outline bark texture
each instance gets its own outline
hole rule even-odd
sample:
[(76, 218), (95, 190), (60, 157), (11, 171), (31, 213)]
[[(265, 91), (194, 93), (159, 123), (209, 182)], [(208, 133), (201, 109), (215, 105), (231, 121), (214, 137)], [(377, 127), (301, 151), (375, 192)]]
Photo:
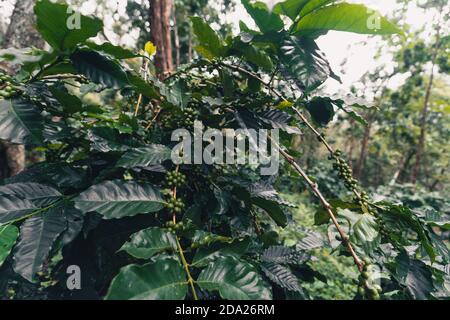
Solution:
[[(43, 40), (35, 29), (35, 16), (33, 11), (35, 0), (18, 0), (16, 2), (14, 10), (11, 17), (11, 21), (6, 31), (4, 43), (1, 45), (5, 48), (21, 48), (33, 46), (39, 48), (43, 48), (45, 44), (44, 40)], [(0, 141), (0, 178), (12, 176), (22, 171), (25, 167), (25, 149), (23, 145), (17, 145), (2, 141)], [(2, 66), (1, 67), (6, 71), (10, 73), (15, 71)]]
[(157, 48), (157, 51), (155, 57), (155, 67), (160, 78), (163, 79), (169, 75), (174, 70), (173, 63), (171, 32), (170, 20), (172, 12), (173, 2), (172, 0), (150, 0), (150, 19), (151, 39)]

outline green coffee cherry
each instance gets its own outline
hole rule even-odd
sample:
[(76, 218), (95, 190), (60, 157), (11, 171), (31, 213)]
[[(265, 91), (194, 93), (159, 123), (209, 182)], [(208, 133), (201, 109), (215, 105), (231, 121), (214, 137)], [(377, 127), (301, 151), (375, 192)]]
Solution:
[(177, 187), (182, 185), (185, 184), (186, 180), (186, 176), (182, 173), (177, 171), (168, 171), (166, 175), (166, 182), (167, 186), (172, 187)]
[(170, 211), (174, 213), (181, 213), (185, 206), (185, 205), (182, 199), (179, 199), (171, 198), (167, 201), (166, 206), (166, 208)]

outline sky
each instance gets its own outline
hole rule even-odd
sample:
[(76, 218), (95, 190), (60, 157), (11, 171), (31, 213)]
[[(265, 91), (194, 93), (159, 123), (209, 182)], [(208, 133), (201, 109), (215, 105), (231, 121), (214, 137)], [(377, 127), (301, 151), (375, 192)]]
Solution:
[[(342, 84), (330, 79), (325, 85), (326, 92), (331, 94), (341, 90), (346, 90), (362, 76), (367, 71), (373, 69), (380, 64), (392, 64), (392, 57), (388, 54), (383, 55), (381, 60), (375, 60), (374, 56), (379, 45), (380, 37), (370, 37), (366, 35), (361, 35), (343, 32), (334, 32), (332, 31), (318, 39), (317, 43), (327, 56), (334, 71), (341, 75)], [(406, 23), (410, 25), (413, 30), (421, 27), (433, 19), (433, 13), (429, 11), (425, 11), (415, 6), (414, 1), (410, 1), (406, 19)], [(366, 4), (369, 8), (379, 11), (382, 15), (389, 16), (395, 9), (397, 5), (395, 0), (346, 0), (349, 2)], [(250, 26), (254, 26), (254, 23), (238, 0), (235, 11), (227, 13), (223, 18), (227, 23), (234, 25), (235, 32), (239, 32), (238, 23), (240, 19)], [(108, 3), (108, 8), (114, 8), (116, 12), (116, 18), (125, 14), (127, 0), (104, 0)], [(0, 18), (3, 19), (9, 15), (12, 10), (14, 1), (12, 0), (0, 0)], [(80, 10), (83, 14), (95, 14), (97, 0), (84, 0)], [(104, 21), (106, 29), (106, 34), (112, 39), (114, 39), (114, 34), (112, 28), (114, 21), (113, 17), (105, 17)], [(121, 41), (131, 47), (138, 34), (136, 29), (128, 34)], [(271, 7), (282, 0), (261, 0)], [(348, 61), (345, 65), (345, 74), (340, 74), (341, 65), (344, 61)], [(393, 79), (394, 83), (390, 86), (398, 86), (402, 81), (398, 79)]]

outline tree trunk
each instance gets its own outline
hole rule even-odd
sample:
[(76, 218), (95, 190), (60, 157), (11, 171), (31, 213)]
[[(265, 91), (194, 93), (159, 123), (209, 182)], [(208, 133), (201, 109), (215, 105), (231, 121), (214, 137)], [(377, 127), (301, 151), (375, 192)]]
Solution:
[(369, 117), (368, 122), (368, 124), (365, 129), (363, 139), (361, 144), (361, 148), (360, 155), (354, 170), (354, 176), (356, 179), (360, 179), (368, 153), (368, 147), (370, 139), (371, 130), (372, 124), (371, 117)]
[[(350, 134), (348, 146), (348, 150), (346, 153), (348, 156), (348, 161), (349, 165), (353, 170), (353, 155), (355, 147), (355, 138), (353, 134)], [(349, 124), (350, 122), (350, 127), (353, 127), (355, 124), (355, 120), (351, 119), (350, 118)]]
[[(3, 44), (3, 48), (20, 48), (33, 46), (39, 48), (43, 48), (45, 43), (35, 29), (35, 18), (33, 10), (35, 0), (17, 0), (12, 15), (10, 25), (9, 25), (5, 35), (5, 40)], [(0, 178), (3, 178), (14, 175), (22, 171), (25, 166), (25, 149), (23, 145), (16, 145), (5, 142), (0, 142)], [(14, 72), (15, 70), (8, 70)]]
[(173, 70), (173, 61), (171, 35), (170, 20), (173, 3), (172, 0), (150, 0), (150, 18), (151, 38), (157, 49), (155, 57), (155, 66), (160, 79), (163, 79), (169, 75)]
[(401, 159), (400, 164), (398, 168), (394, 174), (393, 177), (390, 182), (390, 185), (392, 185), (396, 184), (399, 179), (400, 175), (406, 168), (414, 155), (415, 151), (416, 150), (414, 150), (410, 152)]
[(428, 109), (429, 111), (430, 103), (431, 91), (433, 87), (434, 75), (434, 70), (436, 66), (436, 62), (440, 47), (441, 47), (441, 30), (439, 25), (436, 31), (436, 43), (434, 47), (433, 58), (431, 62), (431, 71), (430, 78), (428, 82), (427, 90), (425, 94), (425, 100), (424, 98), (422, 113), (420, 121), (420, 133), (419, 142), (416, 149), (416, 162), (413, 169), (411, 173), (411, 183), (416, 183), (417, 181), (422, 163), (423, 154), (425, 149), (425, 138), (427, 127)]
[(174, 37), (175, 51), (175, 66), (178, 68), (180, 66), (181, 62), (180, 45), (180, 42), (178, 30), (177, 20), (176, 13), (176, 9), (174, 4), (173, 6), (172, 14), (173, 18)]

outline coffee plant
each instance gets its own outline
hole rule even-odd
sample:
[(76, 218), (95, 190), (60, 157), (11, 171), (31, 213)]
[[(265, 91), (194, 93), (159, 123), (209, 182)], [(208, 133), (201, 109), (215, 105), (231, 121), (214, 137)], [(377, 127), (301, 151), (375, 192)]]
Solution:
[[(448, 298), (450, 284), (449, 251), (441, 236), (450, 228), (448, 217), (431, 208), (416, 211), (397, 203), (375, 201), (355, 180), (342, 152), (334, 149), (325, 137), (326, 126), (338, 110), (345, 112), (363, 126), (365, 122), (356, 110), (366, 107), (347, 100), (313, 95), (314, 90), (330, 78), (339, 79), (314, 40), (330, 30), (383, 35), (402, 33), (398, 28), (383, 17), (378, 17), (379, 26), (373, 29), (367, 22), (374, 14), (364, 6), (337, 1), (288, 0), (279, 3), (271, 10), (261, 2), (241, 1), (259, 29), (254, 31), (241, 22), (239, 35), (223, 38), (199, 17), (191, 17), (199, 57), (164, 79), (158, 77), (152, 65), (151, 50), (134, 52), (107, 42), (100, 44), (91, 41), (103, 28), (102, 21), (94, 17), (80, 16), (80, 28), (69, 29), (65, 21), (70, 17), (66, 5), (39, 0), (34, 9), (37, 20), (36, 28), (50, 46), (49, 51), (32, 48), (12, 48), (0, 51), (0, 58), (18, 70), (14, 76), (0, 75), (0, 139), (20, 144), (42, 153), (45, 161), (33, 164), (20, 174), (0, 182), (0, 295), (10, 299), (27, 297), (68, 298), (77, 294), (66, 289), (67, 267), (77, 265), (81, 268), (83, 293), (90, 298), (109, 299), (311, 299), (303, 284), (328, 279), (311, 267), (317, 249), (325, 247), (352, 258), (359, 277), (355, 282), (356, 299), (425, 299)], [(291, 176), (308, 188), (318, 209), (314, 219), (324, 233), (305, 229), (295, 245), (286, 246), (279, 235), (281, 229), (296, 227), (289, 213), (292, 204), (282, 199), (274, 187), (278, 177), (261, 175), (258, 166), (246, 164), (227, 165), (175, 164), (171, 161), (172, 131), (179, 128), (193, 129), (196, 120), (213, 129), (280, 129), (279, 143), (271, 141), (281, 156), (280, 172)], [(346, 197), (327, 199), (320, 189), (321, 185), (300, 166), (294, 151), (290, 150), (291, 137), (310, 131), (325, 147), (343, 186), (350, 190)]]

